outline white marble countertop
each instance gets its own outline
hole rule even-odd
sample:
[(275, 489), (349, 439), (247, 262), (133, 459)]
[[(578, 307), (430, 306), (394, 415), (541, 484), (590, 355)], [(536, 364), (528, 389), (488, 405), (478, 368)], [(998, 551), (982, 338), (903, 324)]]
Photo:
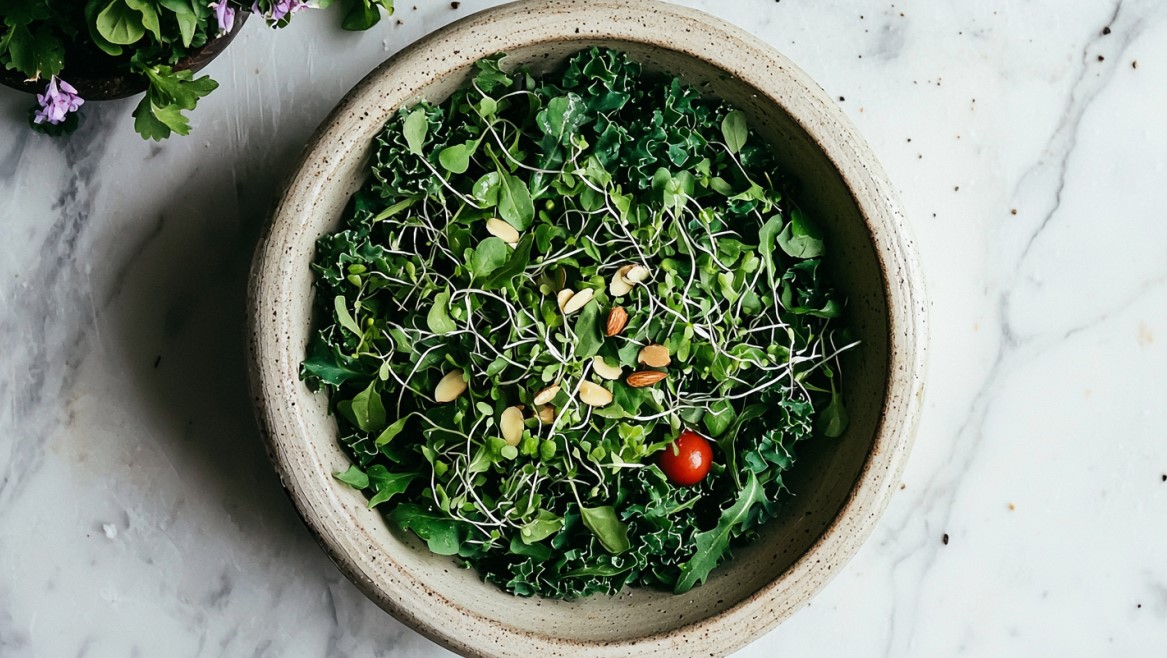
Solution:
[[(932, 362), (925, 414), (903, 485), (870, 541), (810, 606), (739, 654), (743, 656), (1163, 656), (1167, 642), (1167, 120), (1167, 5), (1157, 0), (898, 3), (689, 0), (771, 42), (816, 78), (866, 135), (899, 189), (916, 235), (932, 301)], [(399, 0), (397, 16), (365, 34), (341, 33), (333, 12), (302, 16), (281, 33), (252, 24), (208, 71), (223, 84), (195, 113), (192, 136), (145, 144), (131, 131), (131, 102), (87, 106), (88, 123), (70, 140), (32, 135), (24, 125), (28, 98), (0, 89), (0, 213), (7, 230), (0, 256), (0, 656), (387, 656), (392, 658), (449, 655), (369, 603), (329, 562), (300, 523), (267, 460), (251, 416), (243, 368), (243, 294), (250, 252), (263, 216), (306, 139), (342, 94), (378, 62), (424, 33), (492, 2)]]

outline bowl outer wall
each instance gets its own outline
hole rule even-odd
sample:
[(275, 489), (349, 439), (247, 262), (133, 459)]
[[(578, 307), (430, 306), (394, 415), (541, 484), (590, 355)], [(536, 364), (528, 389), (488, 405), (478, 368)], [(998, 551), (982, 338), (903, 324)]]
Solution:
[[(400, 620), (454, 651), (475, 656), (574, 655), (722, 655), (742, 646), (803, 606), (856, 551), (870, 532), (898, 483), (920, 411), (926, 357), (925, 299), (913, 248), (891, 186), (866, 144), (821, 89), (788, 60), (751, 35), (703, 13), (657, 2), (533, 1), (501, 6), (467, 17), (413, 44), (364, 78), (319, 128), (257, 248), (249, 297), (250, 375), (257, 415), (276, 468), (299, 513), (331, 558), (367, 595)], [(705, 610), (704, 594), (715, 592), (720, 569), (706, 585), (680, 597), (642, 592), (580, 605), (539, 599), (493, 598), (498, 592), (443, 559), (410, 549), (389, 531), (378, 513), (364, 509), (362, 495), (334, 482), (330, 474), (347, 466), (322, 396), (311, 395), (296, 376), (310, 330), (312, 287), (309, 266), (317, 236), (335, 228), (347, 199), (364, 179), (370, 140), (396, 108), (430, 93), (432, 98), (461, 84), (472, 61), (494, 52), (543, 47), (563, 49), (565, 41), (577, 49), (582, 43), (622, 42), (679, 53), (732, 74), (738, 83), (755, 87), (762, 101), (778, 106), (822, 150), (846, 187), (863, 222), (879, 269), (887, 316), (886, 384), (874, 414), (873, 438), (850, 492), (815, 530), (804, 553), (792, 557), (779, 576), (695, 619), (681, 611), (679, 623), (624, 621), (634, 634), (583, 637), (563, 625), (564, 606), (576, 606), (582, 623), (599, 623), (606, 616), (642, 614), (648, 603)], [(462, 599), (484, 597), (500, 611), (492, 615)], [(540, 614), (559, 620), (540, 625)]]

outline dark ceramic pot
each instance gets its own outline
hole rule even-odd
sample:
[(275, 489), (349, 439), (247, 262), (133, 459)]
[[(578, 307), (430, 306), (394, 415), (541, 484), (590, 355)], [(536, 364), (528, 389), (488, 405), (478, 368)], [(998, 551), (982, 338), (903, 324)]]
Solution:
[[(67, 56), (68, 67), (58, 76), (77, 89), (78, 94), (87, 101), (115, 100), (139, 94), (146, 90), (147, 83), (144, 77), (119, 70), (124, 58), (112, 58), (104, 55), (100, 57)], [(202, 47), (194, 50), (174, 65), (175, 70), (187, 70), (198, 72), (224, 51), (241, 29), (249, 14), (245, 12), (238, 12), (231, 32), (212, 39)], [(0, 83), (8, 87), (34, 94), (43, 93), (47, 81), (28, 82), (20, 72), (15, 70), (0, 69)]]

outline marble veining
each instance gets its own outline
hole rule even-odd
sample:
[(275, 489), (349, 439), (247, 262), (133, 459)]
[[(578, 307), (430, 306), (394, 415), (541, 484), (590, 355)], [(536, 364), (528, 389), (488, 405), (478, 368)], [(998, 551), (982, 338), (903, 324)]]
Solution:
[[(1167, 170), (1167, 5), (1153, 0), (1102, 2), (818, 3), (686, 0), (751, 31), (791, 57), (835, 97), (873, 146), (900, 191), (918, 242), (932, 303), (932, 359), (925, 415), (903, 486), (871, 540), (810, 606), (746, 649), (739, 656), (1160, 656), (1167, 645), (1167, 406), (1167, 272), (1166, 174)], [(343, 33), (331, 11), (302, 17), (280, 33), (251, 24), (207, 71), (223, 84), (194, 114), (194, 134), (159, 144), (142, 142), (131, 130), (132, 102), (86, 105), (86, 123), (74, 137), (55, 141), (26, 131), (27, 97), (0, 89), (0, 214), (8, 230), (0, 251), (0, 527), (0, 656), (384, 656), (396, 658), (449, 655), (370, 604), (323, 556), (293, 512), (268, 462), (252, 421), (243, 372), (243, 295), (249, 257), (261, 222), (309, 135), (343, 93), (385, 57), (439, 26), (496, 2), (398, 1), (398, 14), (367, 34)]]

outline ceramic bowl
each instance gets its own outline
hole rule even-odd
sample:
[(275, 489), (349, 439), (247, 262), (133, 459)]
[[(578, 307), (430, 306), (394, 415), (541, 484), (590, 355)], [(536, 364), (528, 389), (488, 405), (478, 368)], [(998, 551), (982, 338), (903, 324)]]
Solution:
[[(452, 650), (472, 656), (707, 656), (727, 654), (776, 625), (809, 600), (851, 557), (870, 532), (899, 482), (920, 409), (925, 361), (925, 301), (912, 246), (891, 185), (863, 140), (821, 89), (787, 59), (744, 31), (697, 11), (646, 1), (544, 0), (506, 5), (476, 14), (436, 32), (391, 58), (357, 85), (318, 130), (258, 246), (250, 292), (250, 348), (252, 389), (258, 417), (273, 459), (294, 504), (329, 556), (369, 597), (400, 620)], [(526, 64), (541, 72), (591, 44), (622, 49), (651, 70), (668, 71), (746, 111), (750, 126), (773, 146), (784, 167), (800, 183), (799, 201), (826, 229), (835, 284), (848, 296), (848, 321), (864, 344), (844, 364), (850, 427), (841, 439), (808, 441), (787, 481), (793, 493), (782, 518), (770, 522), (762, 537), (713, 574), (706, 584), (682, 595), (638, 589), (571, 602), (511, 596), (414, 541), (391, 531), (379, 512), (367, 510), (363, 495), (332, 479), (350, 463), (340, 448), (324, 394), (313, 395), (296, 376), (312, 326), (312, 262), (315, 239), (339, 226), (347, 199), (363, 182), (374, 136), (397, 109), (423, 98), (437, 103), (468, 79), (475, 59), (501, 51), (509, 53), (508, 66)]]

